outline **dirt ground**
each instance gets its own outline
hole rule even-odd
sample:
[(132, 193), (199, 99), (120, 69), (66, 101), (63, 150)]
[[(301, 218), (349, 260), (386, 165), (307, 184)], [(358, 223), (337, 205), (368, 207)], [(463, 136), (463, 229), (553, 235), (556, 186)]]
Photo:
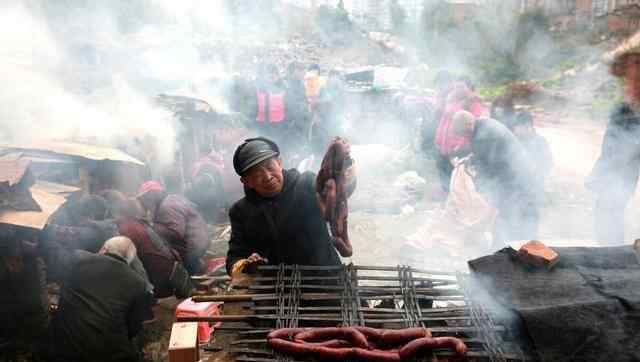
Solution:
[[(584, 182), (599, 154), (606, 123), (583, 119), (559, 110), (552, 112), (535, 112), (537, 131), (549, 141), (554, 159), (554, 168), (545, 185), (545, 204), (540, 211), (539, 238), (551, 244), (580, 246), (585, 245), (602, 245), (595, 239), (593, 225), (593, 196), (584, 186)], [(428, 243), (434, 228), (423, 228), (444, 204), (437, 202), (429, 201), (429, 195), (437, 186), (437, 175), (433, 161), (423, 160), (425, 166), (420, 173), (425, 179), (426, 196), (413, 205), (409, 213), (403, 214), (401, 210), (372, 212), (355, 209), (350, 215), (350, 230), (355, 252), (351, 261), (360, 264), (409, 264), (416, 267), (439, 270), (466, 270), (466, 260), (493, 252), (482, 240), (462, 245), (448, 245), (444, 243)], [(626, 239), (632, 242), (639, 234), (640, 199), (637, 194), (627, 208), (626, 219)], [(429, 247), (422, 250), (407, 247), (406, 241), (417, 237), (423, 238)], [(374, 200), (382, 195), (353, 195)], [(366, 186), (357, 191), (367, 193)]]

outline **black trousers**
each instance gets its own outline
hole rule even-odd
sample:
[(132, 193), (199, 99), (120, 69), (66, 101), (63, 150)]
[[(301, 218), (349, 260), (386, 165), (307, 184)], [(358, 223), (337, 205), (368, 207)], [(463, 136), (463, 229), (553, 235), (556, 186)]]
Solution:
[(439, 153), (438, 152), (436, 162), (436, 166), (438, 170), (438, 174), (442, 190), (446, 193), (448, 193), (451, 180), (452, 170), (453, 172), (453, 167), (448, 156), (445, 156)]

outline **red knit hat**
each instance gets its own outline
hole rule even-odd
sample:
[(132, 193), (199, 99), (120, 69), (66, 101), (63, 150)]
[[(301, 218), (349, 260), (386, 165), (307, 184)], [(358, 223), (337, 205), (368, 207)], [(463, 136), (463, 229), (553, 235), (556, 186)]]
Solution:
[(164, 187), (162, 185), (159, 181), (145, 181), (140, 187), (138, 191), (137, 197), (141, 197), (144, 194), (150, 191), (156, 191), (160, 192), (164, 191)]

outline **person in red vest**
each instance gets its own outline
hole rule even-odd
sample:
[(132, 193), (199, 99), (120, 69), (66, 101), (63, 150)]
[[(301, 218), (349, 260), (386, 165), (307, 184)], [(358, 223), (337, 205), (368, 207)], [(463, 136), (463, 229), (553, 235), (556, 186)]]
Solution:
[(263, 68), (256, 86), (256, 129), (258, 134), (274, 139), (281, 143), (287, 139), (288, 124), (286, 120), (286, 109), (285, 105), (286, 89), (281, 79), (278, 68), (272, 64), (268, 64)]

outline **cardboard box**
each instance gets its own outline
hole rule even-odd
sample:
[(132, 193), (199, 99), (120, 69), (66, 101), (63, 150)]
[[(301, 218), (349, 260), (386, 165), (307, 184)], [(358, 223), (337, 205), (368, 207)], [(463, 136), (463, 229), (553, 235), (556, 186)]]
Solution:
[(170, 362), (195, 362), (199, 360), (198, 335), (198, 322), (180, 322), (173, 324), (169, 343), (168, 352)]

